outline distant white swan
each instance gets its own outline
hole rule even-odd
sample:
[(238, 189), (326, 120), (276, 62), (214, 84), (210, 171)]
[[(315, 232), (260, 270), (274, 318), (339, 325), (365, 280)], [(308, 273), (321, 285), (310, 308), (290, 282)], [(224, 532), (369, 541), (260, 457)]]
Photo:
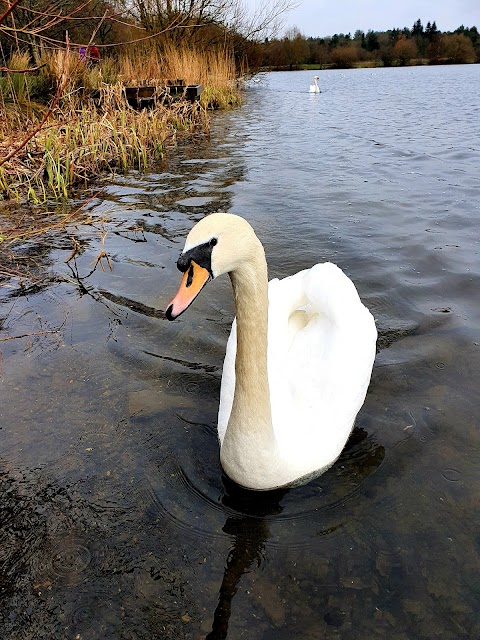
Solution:
[(309, 92), (312, 93), (320, 93), (320, 89), (318, 85), (319, 76), (314, 76), (314, 84), (311, 84), (309, 88)]

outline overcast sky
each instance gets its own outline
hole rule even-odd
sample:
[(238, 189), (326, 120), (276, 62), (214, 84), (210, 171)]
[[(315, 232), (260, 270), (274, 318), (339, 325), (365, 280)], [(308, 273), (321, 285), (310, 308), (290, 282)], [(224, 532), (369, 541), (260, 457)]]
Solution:
[[(443, 31), (452, 31), (462, 24), (466, 26), (477, 26), (480, 30), (480, 0), (302, 0), (297, 9), (290, 12), (287, 17), (285, 27), (297, 27), (305, 36), (325, 36), (337, 33), (354, 33), (358, 28), (366, 32), (369, 29), (381, 31), (397, 27), (411, 26), (419, 17), (425, 27), (427, 22), (436, 21), (437, 28)], [(249, 0), (252, 4), (256, 0)]]

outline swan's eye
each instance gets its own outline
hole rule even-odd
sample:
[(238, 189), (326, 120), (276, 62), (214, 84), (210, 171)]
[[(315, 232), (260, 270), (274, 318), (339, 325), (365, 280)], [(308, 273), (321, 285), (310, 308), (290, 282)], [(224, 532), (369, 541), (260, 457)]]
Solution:
[(209, 245), (213, 247), (214, 246), (217, 244), (218, 240), (217, 238), (212, 238), (209, 243)]

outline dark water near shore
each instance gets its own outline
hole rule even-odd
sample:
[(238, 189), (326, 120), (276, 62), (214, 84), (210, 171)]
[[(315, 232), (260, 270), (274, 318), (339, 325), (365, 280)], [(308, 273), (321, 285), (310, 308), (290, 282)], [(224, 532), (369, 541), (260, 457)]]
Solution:
[[(1, 337), (54, 330), (58, 331), (0, 343), (3, 356), (0, 410), (0, 618), (2, 639), (189, 639), (310, 640), (325, 639), (454, 640), (480, 638), (480, 303), (479, 217), (480, 213), (480, 65), (321, 72), (321, 95), (308, 95), (311, 72), (270, 74), (248, 91), (243, 109), (214, 117), (210, 137), (179, 145), (177, 153), (150, 174), (115, 178), (91, 212), (110, 214), (103, 227), (113, 269), (91, 271), (100, 248), (101, 228), (81, 227), (74, 231), (83, 248), (75, 263), (63, 263), (72, 250), (69, 241), (56, 241), (47, 270), (66, 279), (30, 293), (1, 288)], [(379, 350), (368, 395), (343, 456), (324, 476), (301, 488), (259, 495), (237, 490), (221, 475), (215, 429), (222, 361), (233, 309), (228, 278), (213, 282), (180, 320), (169, 324), (162, 313), (180, 281), (175, 263), (189, 228), (204, 215), (219, 209), (241, 214), (250, 220), (265, 246), (271, 277), (282, 277), (323, 260), (333, 260), (349, 274), (378, 323)]]

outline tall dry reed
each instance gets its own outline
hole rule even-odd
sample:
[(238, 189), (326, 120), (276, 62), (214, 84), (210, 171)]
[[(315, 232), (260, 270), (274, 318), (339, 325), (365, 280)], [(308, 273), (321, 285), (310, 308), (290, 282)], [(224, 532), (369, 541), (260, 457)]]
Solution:
[[(22, 154), (0, 167), (0, 191), (6, 198), (19, 198), (23, 193), (32, 201), (39, 202), (51, 198), (59, 199), (68, 198), (72, 185), (86, 184), (106, 171), (124, 171), (130, 168), (146, 169), (153, 160), (163, 157), (167, 144), (171, 144), (179, 133), (187, 131), (204, 120), (205, 112), (199, 105), (181, 102), (168, 106), (159, 105), (152, 110), (135, 111), (126, 104), (121, 84), (104, 87), (95, 107), (79, 99), (75, 102), (73, 94), (54, 114), (55, 121), (40, 130)], [(2, 151), (0, 138), (0, 157)]]
[[(194, 128), (201, 122), (208, 127), (205, 108), (218, 108), (238, 104), (241, 98), (235, 82), (235, 66), (232, 56), (226, 51), (215, 52), (179, 49), (171, 46), (160, 54), (157, 50), (123, 53), (119, 59), (104, 59), (101, 65), (93, 67), (81, 61), (77, 52), (43, 52), (41, 58), (42, 67), (37, 77), (52, 93), (62, 87), (63, 93), (51, 116), (22, 151), (0, 167), (0, 194), (7, 198), (20, 198), (23, 194), (33, 201), (43, 201), (52, 198), (67, 198), (72, 185), (91, 181), (107, 170), (126, 170), (131, 167), (145, 169), (151, 161), (163, 155), (167, 141), (171, 141), (178, 133)], [(201, 103), (174, 102), (167, 104), (158, 103), (152, 110), (138, 112), (129, 107), (125, 100), (124, 85), (147, 82), (162, 86), (167, 79), (182, 79), (187, 84), (202, 84), (204, 88)], [(4, 95), (0, 91), (0, 160), (15, 148), (18, 131), (34, 133), (41, 123), (46, 107), (37, 112), (31, 108), (27, 115), (9, 107)], [(26, 58), (16, 62), (25, 69), (30, 61)], [(16, 95), (21, 93), (21, 83), (19, 79)]]
[(138, 84), (140, 79), (155, 84), (161, 84), (169, 80), (181, 79), (187, 84), (201, 84), (204, 89), (202, 96), (202, 103), (205, 107), (222, 108), (240, 104), (241, 96), (236, 83), (236, 70), (233, 56), (227, 49), (209, 50), (203, 50), (192, 48), (181, 48), (172, 44), (168, 44), (163, 47), (162, 51), (152, 48), (139, 51), (129, 51), (119, 57), (119, 78), (127, 84)]

